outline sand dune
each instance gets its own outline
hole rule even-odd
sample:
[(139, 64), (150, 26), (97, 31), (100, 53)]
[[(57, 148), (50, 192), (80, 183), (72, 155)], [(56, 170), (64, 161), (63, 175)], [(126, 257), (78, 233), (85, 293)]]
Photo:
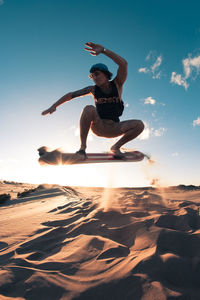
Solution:
[[(0, 299), (46, 299), (50, 300), (65, 299), (87, 299), (120, 300), (124, 299), (143, 300), (187, 300), (200, 300), (200, 190), (190, 188), (146, 189), (130, 189), (76, 188), (45, 185), (41, 186), (0, 182), (0, 194), (7, 193), (11, 194), (11, 200), (1, 204), (0, 213)], [(31, 190), (24, 194), (23, 190)]]

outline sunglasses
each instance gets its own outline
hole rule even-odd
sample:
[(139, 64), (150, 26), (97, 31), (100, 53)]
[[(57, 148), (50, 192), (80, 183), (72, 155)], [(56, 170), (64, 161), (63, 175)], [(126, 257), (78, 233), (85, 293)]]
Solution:
[(88, 76), (91, 80), (92, 79), (94, 78), (94, 75), (96, 77), (100, 75), (102, 73), (99, 71), (95, 71)]

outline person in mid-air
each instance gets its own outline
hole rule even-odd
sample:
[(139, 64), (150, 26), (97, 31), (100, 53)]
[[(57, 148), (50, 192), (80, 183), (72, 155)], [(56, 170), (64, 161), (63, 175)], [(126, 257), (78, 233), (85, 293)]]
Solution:
[(83, 109), (80, 119), (80, 138), (81, 142), (80, 149), (75, 153), (82, 159), (88, 158), (85, 151), (87, 147), (87, 138), (89, 130), (91, 129), (95, 135), (102, 137), (111, 138), (122, 136), (110, 149), (114, 157), (119, 158), (123, 158), (123, 154), (120, 150), (121, 146), (137, 137), (144, 129), (144, 123), (140, 120), (129, 120), (120, 122), (119, 117), (123, 114), (124, 106), (122, 99), (122, 89), (127, 77), (127, 61), (115, 53), (98, 44), (90, 42), (85, 44), (86, 46), (85, 50), (90, 52), (91, 55), (96, 56), (100, 54), (103, 54), (112, 59), (118, 66), (117, 74), (115, 78), (111, 80), (112, 75), (107, 66), (101, 63), (97, 63), (91, 67), (89, 77), (93, 80), (95, 84), (76, 91), (67, 93), (56, 102), (49, 108), (41, 113), (42, 115), (51, 114), (56, 111), (56, 108), (60, 105), (75, 98), (88, 95), (92, 95), (96, 106), (88, 105)]

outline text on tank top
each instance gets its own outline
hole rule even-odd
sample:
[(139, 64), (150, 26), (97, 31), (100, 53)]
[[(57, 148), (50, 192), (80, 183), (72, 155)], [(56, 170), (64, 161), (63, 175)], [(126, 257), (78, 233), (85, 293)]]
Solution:
[(107, 119), (112, 120), (115, 122), (119, 122), (119, 116), (121, 116), (123, 112), (124, 108), (124, 104), (122, 100), (120, 99), (119, 95), (118, 90), (114, 81), (110, 81), (111, 87), (111, 92), (108, 94), (104, 93), (97, 85), (95, 85), (94, 94), (94, 98), (97, 111), (101, 119)]

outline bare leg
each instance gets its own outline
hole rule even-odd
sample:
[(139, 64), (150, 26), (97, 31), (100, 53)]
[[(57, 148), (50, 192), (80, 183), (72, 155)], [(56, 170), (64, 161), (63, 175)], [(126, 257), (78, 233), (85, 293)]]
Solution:
[(91, 126), (91, 123), (95, 120), (96, 114), (96, 110), (94, 106), (90, 105), (88, 105), (83, 109), (80, 120), (80, 137), (81, 143), (80, 150), (85, 150), (87, 147), (87, 138), (89, 130)]
[(111, 151), (117, 155), (121, 155), (120, 148), (121, 146), (137, 137), (144, 129), (144, 125), (142, 121), (138, 120), (132, 120), (120, 122), (116, 129), (110, 128), (110, 124), (106, 128), (104, 123), (103, 128), (103, 132), (100, 124), (100, 133), (98, 128), (93, 124), (99, 124), (99, 117), (95, 107), (91, 105), (87, 105), (83, 110), (80, 119), (80, 136), (81, 144), (80, 149), (78, 154), (84, 155), (84, 151), (86, 150), (87, 146), (87, 138), (90, 127), (94, 133), (99, 136), (110, 138), (120, 136), (122, 135), (118, 142), (111, 147)]
[(120, 147), (124, 145), (126, 143), (136, 138), (144, 129), (144, 125), (142, 121), (138, 120), (129, 120), (131, 121), (127, 121), (121, 122), (121, 128), (123, 135), (119, 140), (118, 142), (114, 144), (111, 148), (111, 151), (118, 155), (119, 154), (121, 154), (120, 149)]

